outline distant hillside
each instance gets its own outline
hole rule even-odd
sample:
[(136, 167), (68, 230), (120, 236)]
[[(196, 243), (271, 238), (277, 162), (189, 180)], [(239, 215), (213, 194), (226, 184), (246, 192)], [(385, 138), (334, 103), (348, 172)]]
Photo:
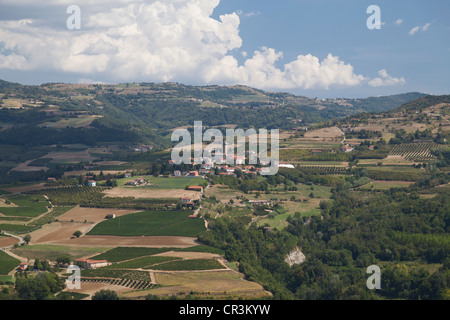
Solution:
[(357, 100), (351, 100), (350, 103), (356, 108), (358, 108), (366, 112), (376, 112), (387, 111), (398, 107), (406, 103), (407, 103), (428, 95), (422, 93), (416, 92), (409, 93), (387, 96), (381, 97), (369, 97), (365, 99)]
[(169, 136), (174, 128), (193, 125), (194, 121), (201, 120), (205, 126), (213, 126), (236, 125), (241, 128), (291, 129), (295, 127), (314, 124), (367, 111), (384, 111), (392, 109), (423, 95), (419, 93), (408, 93), (385, 97), (373, 97), (365, 99), (320, 99), (297, 96), (287, 93), (271, 93), (241, 85), (231, 86), (192, 86), (174, 83), (80, 84), (49, 83), (38, 86), (28, 86), (4, 81), (0, 81), (0, 125), (2, 129), (0, 133), (0, 143), (21, 144), (26, 141), (30, 144), (84, 143), (93, 144), (97, 142), (127, 141), (131, 144), (144, 142), (163, 147), (170, 146)]
[(433, 95), (429, 95), (404, 104), (399, 107), (392, 110), (393, 112), (404, 111), (421, 111), (432, 106), (434, 106), (443, 103), (450, 103), (450, 95), (443, 95), (437, 96)]

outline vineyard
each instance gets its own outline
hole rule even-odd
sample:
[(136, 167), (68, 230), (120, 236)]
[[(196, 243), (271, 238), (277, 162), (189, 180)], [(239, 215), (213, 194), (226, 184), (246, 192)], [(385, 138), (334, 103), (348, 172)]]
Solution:
[(27, 194), (34, 195), (46, 195), (52, 203), (53, 205), (62, 206), (69, 206), (78, 205), (83, 202), (90, 201), (101, 200), (104, 196), (103, 192), (106, 188), (97, 187), (75, 186), (65, 187), (57, 188), (45, 189), (34, 191), (27, 192)]
[(319, 153), (315, 153), (311, 150), (301, 149), (280, 149), (279, 154), (281, 160), (286, 161), (349, 161), (353, 155), (347, 153), (335, 152), (331, 150), (323, 150)]
[(100, 208), (132, 209), (145, 210), (156, 210), (165, 209), (168, 205), (172, 205), (174, 203), (174, 199), (136, 199), (133, 197), (106, 197), (103, 192), (109, 188), (102, 187), (71, 186), (73, 187), (66, 187), (46, 189), (27, 192), (31, 195), (46, 195), (52, 203), (57, 206), (69, 206), (80, 205), (81, 207)]
[(120, 279), (100, 278), (82, 278), (81, 280), (82, 282), (97, 283), (103, 283), (112, 285), (121, 286), (136, 290), (144, 290), (149, 289), (153, 287), (153, 284), (149, 281), (136, 280), (128, 279)]
[(311, 173), (323, 175), (344, 175), (351, 174), (351, 173), (350, 169), (345, 167), (331, 166), (299, 166), (299, 170), (303, 171), (307, 173)]
[(436, 157), (430, 152), (434, 149), (440, 149), (444, 146), (436, 143), (411, 143), (405, 144), (395, 145), (391, 150), (389, 154), (391, 156), (403, 156), (406, 160), (417, 161), (431, 161), (436, 160)]

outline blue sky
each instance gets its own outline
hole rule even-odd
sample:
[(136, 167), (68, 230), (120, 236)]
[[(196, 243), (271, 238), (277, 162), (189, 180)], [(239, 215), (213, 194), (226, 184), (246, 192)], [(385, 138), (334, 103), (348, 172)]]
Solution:
[[(270, 91), (284, 91), (312, 97), (366, 97), (416, 91), (434, 94), (448, 94), (450, 86), (450, 2), (443, 0), (428, 1), (402, 0), (390, 1), (338, 0), (285, 0), (281, 1), (255, 0), (168, 0), (159, 2), (154, 0), (72, 1), (65, 0), (41, 1), (23, 0), (18, 4), (12, 0), (2, 0), (0, 15), (0, 78), (21, 83), (38, 84), (46, 82), (157, 82), (170, 81), (196, 85), (211, 84), (244, 84)], [(66, 8), (71, 4), (77, 4), (81, 11), (81, 30), (68, 30)], [(378, 5), (381, 13), (381, 30), (369, 30), (365, 23), (371, 15), (365, 12), (370, 5)]]

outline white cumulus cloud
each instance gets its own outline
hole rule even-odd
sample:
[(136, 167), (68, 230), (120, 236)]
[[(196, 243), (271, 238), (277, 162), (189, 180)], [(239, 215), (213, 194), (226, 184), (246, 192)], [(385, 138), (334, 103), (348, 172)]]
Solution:
[(385, 69), (383, 69), (378, 72), (379, 77), (377, 77), (369, 81), (369, 85), (373, 87), (387, 86), (404, 84), (406, 81), (403, 77), (399, 78), (396, 78), (389, 75)]
[[(64, 27), (56, 28), (27, 19), (18, 21), (0, 21), (0, 69), (58, 71), (78, 74), (81, 79), (97, 79), (108, 82), (141, 81), (173, 81), (209, 84), (244, 84), (263, 89), (291, 89), (295, 88), (312, 89), (328, 89), (333, 86), (350, 87), (368, 83), (372, 86), (401, 84), (405, 80), (391, 77), (386, 72), (372, 80), (356, 73), (352, 66), (331, 53), (321, 59), (310, 54), (300, 55), (293, 61), (281, 64), (283, 53), (273, 48), (262, 47), (251, 54), (240, 50), (243, 41), (239, 34), (240, 14), (246, 16), (256, 15), (260, 12), (249, 13), (237, 12), (221, 15), (217, 20), (211, 17), (220, 0), (129, 0), (99, 1), (103, 8), (84, 16), (83, 5), (88, 0), (79, 0), (83, 17), (81, 30), (69, 30)], [(69, 5), (72, 1), (58, 0), (57, 5)], [(245, 59), (241, 64), (235, 57), (236, 52)], [(43, 0), (51, 5), (52, 1)]]

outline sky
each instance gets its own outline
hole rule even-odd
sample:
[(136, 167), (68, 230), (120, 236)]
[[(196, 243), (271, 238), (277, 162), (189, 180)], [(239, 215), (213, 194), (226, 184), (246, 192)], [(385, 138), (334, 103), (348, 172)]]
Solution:
[(83, 83), (166, 82), (175, 82), (192, 85), (228, 85), (241, 84), (269, 91), (282, 91), (305, 96), (322, 98), (343, 97), (352, 98), (387, 95), (415, 91), (432, 94), (450, 94), (450, 0), (419, 1), (415, 0), (208, 0), (40, 0), (0, 0), (0, 79), (27, 84), (40, 84), (50, 82)]

